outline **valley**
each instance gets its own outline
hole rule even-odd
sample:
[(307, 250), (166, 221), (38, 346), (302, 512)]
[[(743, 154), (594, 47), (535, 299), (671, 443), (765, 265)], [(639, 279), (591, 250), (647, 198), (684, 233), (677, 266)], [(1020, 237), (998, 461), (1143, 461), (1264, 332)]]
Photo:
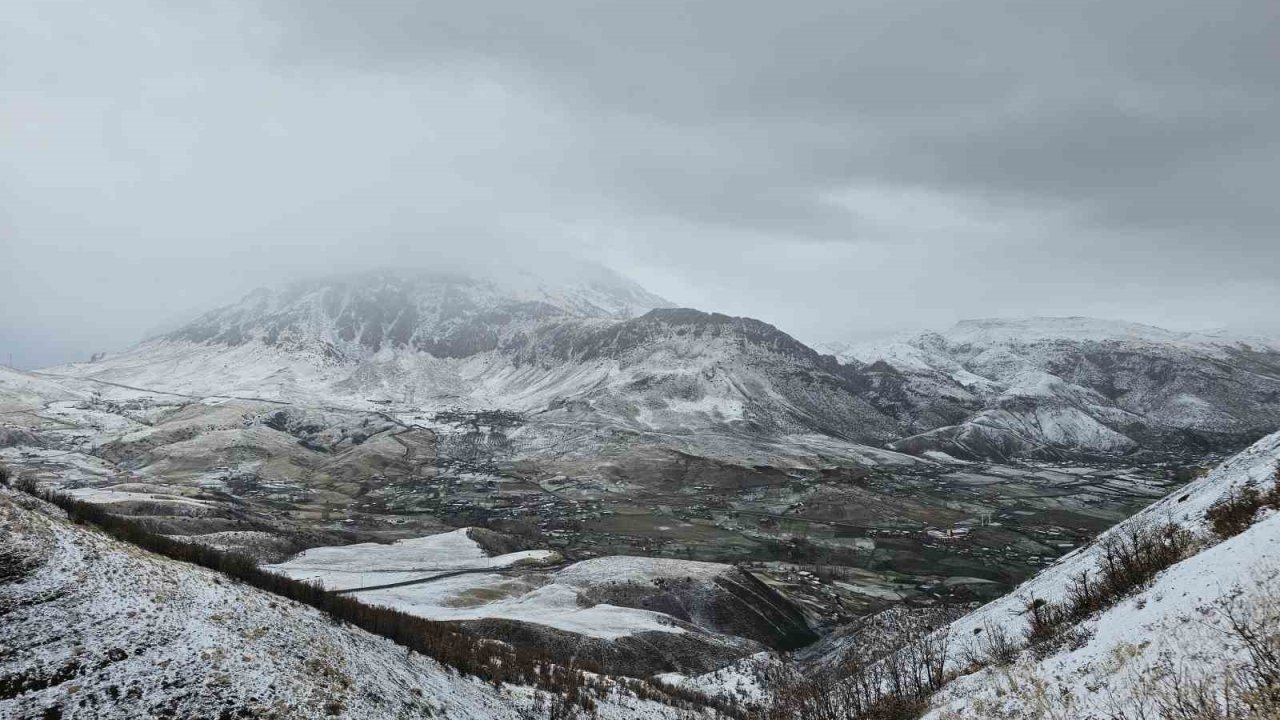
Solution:
[[(1037, 461), (1003, 464), (902, 458), (900, 462), (870, 467), (745, 466), (677, 451), (642, 433), (628, 433), (595, 463), (542, 461), (555, 453), (537, 445), (548, 431), (520, 412), (450, 410), (430, 413), (389, 404), (378, 410), (305, 407), (215, 396), (198, 400), (114, 385), (87, 401), (57, 401), (22, 417), (54, 448), (0, 448), (0, 461), (75, 496), (163, 524), (175, 534), (246, 551), (271, 562), (304, 547), (336, 542), (386, 542), (467, 527), (485, 527), (575, 560), (619, 554), (737, 564), (801, 604), (814, 627), (832, 627), (889, 606), (962, 603), (995, 597), (1188, 479), (1195, 468), (1180, 462), (1078, 465)], [(342, 438), (361, 431), (372, 434), (343, 452), (320, 452), (315, 437)]]

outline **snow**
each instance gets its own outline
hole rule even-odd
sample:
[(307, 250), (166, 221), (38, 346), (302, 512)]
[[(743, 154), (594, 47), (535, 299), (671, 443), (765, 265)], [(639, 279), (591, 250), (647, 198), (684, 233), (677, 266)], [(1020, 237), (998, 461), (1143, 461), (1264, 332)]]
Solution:
[(521, 564), (540, 564), (555, 561), (559, 555), (549, 550), (528, 550), (490, 557), (467, 535), (468, 529), (464, 528), (450, 532), (418, 538), (398, 540), (390, 544), (368, 543), (308, 549), (283, 563), (263, 567), (295, 579), (317, 581), (327, 589), (344, 590), (430, 578), (456, 571), (508, 568)]
[(431, 619), (452, 620), (506, 619), (542, 625), (586, 636), (612, 640), (644, 632), (684, 633), (670, 616), (661, 613), (612, 605), (603, 603), (583, 606), (577, 588), (554, 582), (536, 588), (520, 579), (494, 574), (481, 574), (452, 577), (419, 585), (355, 593), (362, 601), (393, 608)]
[[(1003, 368), (1010, 372), (1026, 366), (1026, 354), (1038, 352), (1038, 348), (1060, 344), (1102, 343), (1163, 348), (1217, 357), (1227, 348), (1250, 347), (1260, 350), (1280, 350), (1280, 343), (1252, 337), (1170, 331), (1157, 327), (1122, 321), (1083, 317), (1035, 317), (1021, 318), (964, 320), (947, 330), (898, 335), (885, 341), (840, 345), (841, 350), (837, 355), (841, 360), (868, 363), (882, 360), (903, 371), (921, 371), (936, 370), (957, 374), (965, 372), (968, 362), (958, 362), (948, 350), (955, 348), (968, 348), (976, 364), (991, 369)], [(988, 383), (991, 379), (969, 374), (961, 384)]]
[[(910, 409), (927, 425), (902, 446), (919, 453), (931, 450), (984, 457), (1041, 453), (1052, 447), (1087, 454), (1114, 454), (1166, 447), (1181, 440), (1176, 431), (1185, 429), (1217, 435), (1255, 436), (1280, 426), (1280, 410), (1274, 400), (1280, 385), (1280, 344), (1227, 335), (1175, 332), (1133, 323), (1077, 317), (979, 320), (964, 321), (947, 330), (900, 336), (883, 343), (844, 346), (838, 358), (847, 363), (886, 363), (900, 372)], [(965, 414), (961, 423), (947, 427), (932, 426), (938, 408)]]
[(534, 565), (556, 559), (555, 553), (535, 549), (488, 558), (463, 530), (457, 531), (384, 545), (369, 543), (307, 550), (287, 562), (264, 567), (297, 579), (320, 581), (325, 587), (345, 590), (417, 580), (426, 581), (398, 587), (352, 592), (363, 601), (395, 608), (424, 617), (441, 620), (508, 619), (538, 624), (592, 637), (614, 639), (644, 632), (684, 633), (674, 619), (662, 613), (605, 604), (585, 604), (579, 593), (596, 586), (618, 582), (645, 584), (658, 579), (694, 579), (709, 582), (733, 569), (723, 564), (660, 558), (617, 556), (588, 559), (554, 572), (539, 571)]
[(730, 566), (707, 562), (626, 556), (594, 557), (549, 574), (531, 567), (559, 557), (548, 551), (524, 551), (488, 558), (463, 530), (388, 544), (365, 543), (309, 549), (285, 563), (264, 567), (295, 579), (316, 580), (329, 588), (349, 590), (421, 579), (427, 582), (351, 593), (362, 600), (435, 620), (472, 620), (495, 619), (518, 620), (598, 638), (615, 639), (646, 632), (685, 633), (672, 617), (658, 612), (583, 601), (580, 593), (596, 585), (621, 582), (645, 584), (659, 578), (713, 580), (731, 570)]
[(97, 504), (109, 504), (145, 501), (188, 506), (201, 509), (212, 508), (214, 504), (203, 501), (169, 494), (110, 489), (110, 488), (79, 488), (66, 491), (70, 495), (80, 500)]
[(732, 571), (732, 567), (718, 563), (662, 558), (631, 556), (607, 556), (580, 561), (556, 574), (556, 581), (578, 586), (588, 586), (611, 582), (647, 583), (659, 579), (675, 579), (692, 578), (704, 581), (713, 581), (718, 577)]
[(320, 581), (326, 588), (346, 590), (419, 580), (424, 582), (391, 588), (351, 592), (361, 600), (437, 620), (508, 619), (538, 624), (597, 638), (615, 639), (643, 632), (684, 632), (671, 617), (660, 613), (605, 604), (584, 605), (578, 592), (597, 584), (620, 581), (643, 583), (662, 577), (695, 577), (711, 579), (731, 569), (714, 563), (635, 557), (611, 557), (586, 560), (550, 574), (535, 572), (535, 566), (558, 560), (558, 554), (543, 550), (522, 551), (490, 558), (463, 530), (386, 544), (371, 543), (310, 549), (281, 564), (263, 567), (298, 579)]
[[(17, 506), (0, 496), (0, 521), (9, 537), (20, 537), (46, 560), (33, 577), (0, 588), (0, 602), (19, 602), (0, 626), (0, 646), (26, 648), (25, 652), (0, 656), (0, 675), (79, 662), (95, 668), (70, 682), (0, 700), (0, 717), (37, 717), (42, 708), (61, 703), (66, 718), (131, 718), (152, 715), (148, 708), (175, 707), (183, 717), (217, 715), (223, 702), (264, 712), (273, 706), (291, 718), (325, 718), (327, 702), (338, 701), (348, 717), (391, 718), (406, 712), (425, 713), (427, 706), (460, 718), (516, 718), (520, 713), (487, 684), (460, 678), (424, 656), (406, 653), (390, 642), (355, 629), (334, 624), (315, 611), (222, 579), (216, 573), (152, 556)], [(371, 693), (344, 690), (340, 678), (352, 689), (357, 682)], [(133, 686), (140, 690), (137, 700), (124, 692)], [(44, 600), (23, 605), (23, 598)], [(116, 698), (104, 692), (114, 685)]]
[(655, 678), (665, 684), (683, 687), (726, 700), (734, 700), (747, 705), (761, 705), (769, 698), (769, 690), (765, 681), (766, 673), (780, 662), (773, 653), (762, 652), (741, 659), (732, 664), (713, 672), (695, 676), (690, 676), (675, 672), (659, 674)]

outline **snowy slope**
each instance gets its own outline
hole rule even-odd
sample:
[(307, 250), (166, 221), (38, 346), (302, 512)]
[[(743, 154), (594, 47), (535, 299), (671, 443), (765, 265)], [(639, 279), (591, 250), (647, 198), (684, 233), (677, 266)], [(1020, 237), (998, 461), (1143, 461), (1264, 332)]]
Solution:
[[(1194, 535), (1202, 549), (1159, 574), (1152, 585), (1081, 624), (1077, 646), (1057, 649), (1044, 658), (1025, 651), (1012, 666), (985, 669), (952, 682), (935, 699), (929, 718), (1103, 718), (1118, 708), (1131, 712), (1149, 700), (1143, 693), (1144, 683), (1154, 684), (1168, 671), (1187, 673), (1188, 678), (1214, 677), (1243, 659), (1243, 649), (1227, 630), (1223, 607), (1246, 607), (1258, 601), (1274, 603), (1280, 595), (1280, 513), (1265, 511), (1253, 526), (1241, 534), (1220, 542), (1207, 526), (1205, 511), (1244, 486), (1266, 487), (1275, 480), (1280, 456), (1280, 432), (1266, 437), (1197, 480), (1109, 531), (1118, 534), (1135, 525), (1174, 522)], [(966, 649), (979, 637), (1003, 630), (1009, 637), (1021, 638), (1028, 626), (1024, 606), (1032, 597), (1059, 603), (1065, 596), (1073, 578), (1097, 568), (1101, 554), (1098, 542), (1066, 556), (1004, 598), (979, 609), (949, 626), (953, 667), (964, 667)]]
[[(0, 576), (0, 648), (0, 718), (35, 718), (56, 707), (64, 718), (210, 717), (365, 718), (440, 717), (486, 719), (526, 717), (537, 693), (527, 688), (493, 685), (459, 675), (432, 660), (353, 627), (334, 623), (317, 611), (231, 581), (214, 572), (151, 555), (69, 523), (47, 505), (0, 488), (0, 528), (7, 569), (21, 568), (16, 574)], [(599, 707), (604, 718), (674, 718), (678, 712), (655, 703), (614, 695)]]

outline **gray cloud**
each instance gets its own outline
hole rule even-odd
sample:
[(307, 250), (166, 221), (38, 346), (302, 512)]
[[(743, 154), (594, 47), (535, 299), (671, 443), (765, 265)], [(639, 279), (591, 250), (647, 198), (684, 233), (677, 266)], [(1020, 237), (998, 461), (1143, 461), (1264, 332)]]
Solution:
[(19, 3), (0, 24), (0, 253), (12, 299), (0, 311), (0, 341), (34, 365), (126, 343), (154, 324), (279, 278), (349, 266), (454, 262), (531, 248), (604, 260), (681, 303), (762, 317), (809, 339), (981, 315), (1102, 314), (1188, 328), (1264, 318), (1280, 299), (1280, 207), (1271, 199), (1280, 176), (1280, 9), (1267, 0), (1091, 2), (651, 2), (438, 3), (238, 2), (181, 6), (138, 0), (118, 3)]

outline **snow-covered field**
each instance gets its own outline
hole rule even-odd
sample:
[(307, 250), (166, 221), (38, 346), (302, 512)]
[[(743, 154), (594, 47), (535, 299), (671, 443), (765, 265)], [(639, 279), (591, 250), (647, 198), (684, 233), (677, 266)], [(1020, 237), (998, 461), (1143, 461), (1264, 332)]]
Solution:
[[(314, 580), (331, 589), (344, 590), (370, 604), (391, 607), (434, 620), (506, 619), (532, 623), (601, 639), (615, 639), (643, 632), (685, 632), (670, 616), (646, 610), (584, 601), (578, 591), (607, 582), (648, 583), (660, 578), (692, 578), (708, 581), (730, 569), (713, 563), (634, 557), (609, 557), (583, 561), (554, 572), (538, 571), (538, 566), (558, 562), (557, 554), (544, 550), (529, 550), (490, 557), (462, 530), (387, 544), (370, 543), (309, 549), (286, 562), (264, 567), (300, 580)], [(355, 591), (362, 588), (411, 582), (399, 587)]]
[(452, 577), (430, 583), (356, 593), (356, 597), (370, 604), (390, 607), (427, 618), (439, 620), (468, 620), (501, 619), (531, 623), (590, 637), (613, 640), (645, 632), (683, 633), (683, 629), (670, 617), (661, 613), (600, 603), (584, 605), (576, 588), (554, 581), (554, 575), (546, 585), (543, 578), (526, 579), (493, 574), (477, 574)]
[(468, 535), (468, 529), (464, 528), (450, 532), (418, 538), (399, 540), (389, 544), (369, 543), (307, 549), (286, 562), (264, 568), (300, 580), (317, 582), (329, 590), (346, 590), (429, 578), (460, 571), (476, 571), (502, 569), (520, 565), (534, 566), (558, 562), (558, 554), (548, 550), (528, 550), (490, 557)]

